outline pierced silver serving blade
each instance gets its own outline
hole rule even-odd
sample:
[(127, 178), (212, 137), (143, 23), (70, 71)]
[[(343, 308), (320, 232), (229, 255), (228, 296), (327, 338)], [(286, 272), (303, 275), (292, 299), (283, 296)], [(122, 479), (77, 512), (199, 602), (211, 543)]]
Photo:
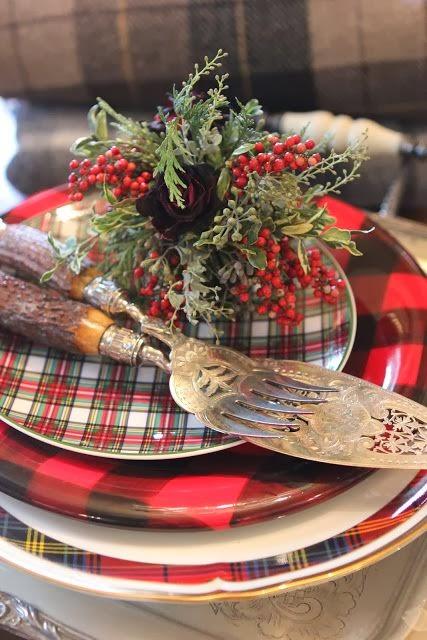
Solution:
[[(326, 395), (327, 402), (321, 404), (303, 405), (313, 413), (298, 416), (295, 422), (296, 428), (289, 433), (281, 431), (281, 438), (251, 437), (244, 438), (255, 444), (287, 455), (326, 463), (377, 468), (412, 469), (427, 469), (427, 409), (422, 405), (370, 383), (340, 372), (329, 371), (311, 364), (289, 361), (265, 360), (258, 363), (266, 370), (273, 369), (276, 373), (286, 375), (311, 385), (323, 385), (336, 393)], [(222, 400), (219, 398), (197, 414), (198, 418), (212, 428), (224, 426), (222, 411)], [(262, 405), (255, 402), (252, 409), (266, 414)]]
[(195, 415), (209, 427), (223, 432), (236, 434), (258, 445), (296, 457), (337, 464), (367, 467), (386, 468), (427, 469), (427, 410), (415, 402), (343, 373), (328, 371), (314, 365), (290, 361), (253, 360), (231, 349), (209, 345), (199, 340), (186, 338), (182, 333), (173, 333), (161, 322), (147, 317), (113, 285), (95, 281), (88, 286), (85, 294), (87, 299), (109, 313), (126, 313), (138, 323), (142, 332), (152, 336), (167, 344), (170, 349), (170, 363), (163, 366), (171, 373), (170, 391), (178, 405)]

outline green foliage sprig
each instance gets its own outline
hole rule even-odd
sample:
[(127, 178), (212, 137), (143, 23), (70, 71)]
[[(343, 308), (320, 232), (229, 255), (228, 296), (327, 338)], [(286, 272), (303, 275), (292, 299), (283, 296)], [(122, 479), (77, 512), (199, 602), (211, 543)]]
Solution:
[[(153, 173), (154, 182), (162, 179), (168, 191), (170, 204), (180, 210), (185, 210), (186, 168), (206, 163), (211, 166), (218, 177), (216, 188), (220, 203), (216, 211), (202, 230), (187, 229), (172, 240), (159, 233), (153, 220), (140, 214), (133, 197), (117, 196), (105, 180), (100, 186), (109, 207), (103, 215), (92, 214), (88, 238), (79, 244), (72, 238), (63, 246), (51, 239), (58, 266), (68, 262), (75, 273), (79, 271), (87, 254), (96, 244), (105, 257), (100, 268), (136, 296), (140, 290), (140, 301), (149, 305), (167, 299), (170, 305), (168, 318), (173, 323), (182, 312), (193, 324), (202, 320), (212, 323), (221, 318), (235, 317), (236, 300), (231, 291), (238, 285), (245, 287), (252, 297), (248, 300), (251, 309), (256, 302), (257, 273), (266, 268), (266, 252), (257, 242), (261, 230), (267, 228), (276, 242), (288, 237), (304, 270), (308, 272), (310, 267), (306, 247), (319, 238), (333, 248), (343, 248), (355, 255), (360, 255), (349, 230), (335, 227), (335, 220), (317, 200), (328, 194), (338, 194), (343, 186), (358, 177), (361, 163), (367, 158), (364, 136), (342, 153), (326, 152), (327, 141), (319, 142), (315, 151), (325, 151), (325, 155), (299, 172), (290, 170), (263, 173), (249, 170), (246, 175), (247, 181), (243, 189), (236, 186), (233, 176), (236, 159), (243, 154), (254, 157), (254, 144), (268, 145), (269, 133), (265, 131), (262, 108), (255, 98), (231, 108), (226, 94), (228, 75), (218, 72), (227, 53), (220, 50), (211, 60), (207, 56), (201, 65), (197, 64), (179, 88), (174, 87), (171, 96), (172, 108), (159, 108), (156, 131), (150, 123), (123, 116), (100, 98), (89, 112), (90, 135), (75, 142), (72, 149), (75, 155), (95, 161), (98, 154), (105, 154), (114, 144), (119, 148), (123, 158)], [(197, 93), (199, 82), (214, 73), (214, 86), (204, 94)], [(52, 276), (53, 270), (44, 276), (44, 281)]]

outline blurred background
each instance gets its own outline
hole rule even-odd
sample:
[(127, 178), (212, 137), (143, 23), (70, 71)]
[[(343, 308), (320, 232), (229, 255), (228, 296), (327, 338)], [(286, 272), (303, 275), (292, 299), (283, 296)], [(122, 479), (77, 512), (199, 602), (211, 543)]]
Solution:
[[(99, 94), (124, 111), (143, 116), (153, 113), (172, 84), (188, 74), (194, 62), (222, 47), (230, 53), (225, 65), (231, 74), (230, 93), (244, 100), (256, 95), (269, 114), (320, 110), (371, 118), (397, 131), (404, 132), (410, 142), (427, 142), (427, 4), (426, 0), (59, 0), (0, 0), (0, 73), (1, 207), (3, 211), (26, 194), (65, 182), (72, 139), (86, 133), (86, 111)], [(349, 186), (342, 197), (373, 211), (378, 210), (393, 181), (405, 172), (405, 181), (397, 185), (401, 192), (400, 214), (419, 220), (426, 220), (427, 163), (420, 159), (404, 160), (397, 151), (375, 149), (360, 181)]]

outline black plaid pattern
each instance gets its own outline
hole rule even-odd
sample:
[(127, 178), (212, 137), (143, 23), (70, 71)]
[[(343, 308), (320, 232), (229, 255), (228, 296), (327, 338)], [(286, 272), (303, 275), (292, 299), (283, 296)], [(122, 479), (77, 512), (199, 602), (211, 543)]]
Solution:
[(0, 94), (61, 102), (88, 102), (100, 94), (120, 105), (152, 110), (172, 84), (187, 74), (192, 63), (222, 47), (230, 52), (229, 69), (234, 74), (232, 90), (243, 99), (256, 94), (269, 110), (302, 110), (321, 108), (352, 113), (404, 115), (424, 113), (427, 101), (425, 30), (425, 4), (421, 2), (350, 0), (201, 0), (71, 0), (31, 3), (24, 0), (4, 1), (0, 7), (0, 57), (3, 61)]

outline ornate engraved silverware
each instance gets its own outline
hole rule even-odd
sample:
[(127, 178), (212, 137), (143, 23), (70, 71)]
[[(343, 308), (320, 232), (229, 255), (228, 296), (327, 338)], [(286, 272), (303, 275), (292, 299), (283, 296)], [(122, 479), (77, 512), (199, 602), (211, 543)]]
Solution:
[(35, 607), (19, 598), (4, 592), (0, 592), (0, 627), (9, 630), (21, 638), (25, 638), (29, 640), (93, 640), (93, 638), (57, 621), (45, 614)]
[[(87, 305), (63, 299), (56, 291), (43, 290), (36, 286), (0, 272), (0, 324), (40, 342), (83, 353), (106, 355), (135, 367), (147, 361), (170, 372), (170, 391), (178, 405), (197, 416), (203, 423), (214, 429), (239, 436), (271, 449), (297, 457), (348, 465), (396, 468), (427, 468), (427, 409), (412, 401), (346, 374), (328, 371), (314, 365), (284, 360), (254, 360), (229, 348), (212, 345), (170, 330), (159, 320), (146, 317), (129, 302), (134, 318), (139, 320), (142, 330), (166, 345), (170, 351), (168, 355), (147, 343), (144, 336), (118, 326), (102, 312)], [(98, 299), (99, 306), (107, 307)]]

